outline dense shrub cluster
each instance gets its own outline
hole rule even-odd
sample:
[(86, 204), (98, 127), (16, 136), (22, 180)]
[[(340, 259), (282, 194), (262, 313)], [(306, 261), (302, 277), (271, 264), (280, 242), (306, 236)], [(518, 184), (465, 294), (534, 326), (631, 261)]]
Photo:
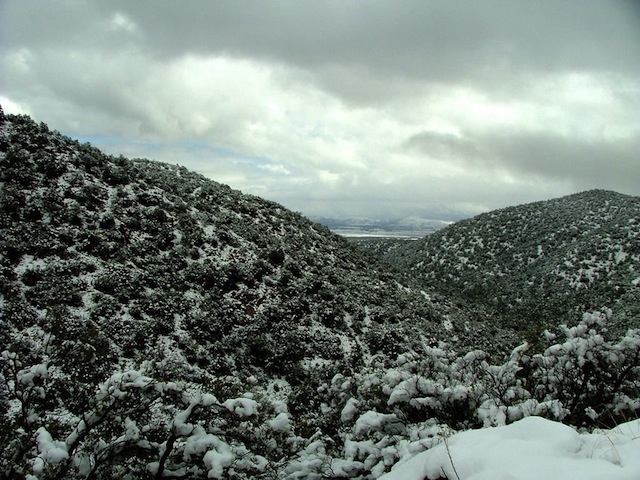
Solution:
[[(296, 388), (281, 380), (213, 376), (190, 364), (168, 337), (161, 349), (136, 368), (107, 374), (99, 381), (86, 379), (69, 369), (69, 364), (90, 365), (93, 361), (78, 341), (67, 351), (68, 344), (38, 326), (12, 336), (9, 348), (1, 353), (0, 404), (3, 413), (1, 471), (4, 478), (52, 479), (57, 478), (376, 478), (405, 456), (431, 447), (455, 430), (506, 424), (534, 414), (585, 428), (609, 426), (640, 415), (640, 330), (631, 330), (619, 340), (608, 339), (606, 313), (586, 314), (576, 327), (561, 327), (557, 336), (547, 331), (540, 340), (541, 353), (532, 353), (526, 344), (514, 349), (505, 362), (494, 364), (486, 353), (476, 350), (461, 355), (442, 345), (399, 355), (394, 362), (382, 356), (375, 363), (352, 374), (334, 373), (337, 365), (318, 369), (315, 378)], [(302, 404), (304, 388), (315, 389), (314, 401)]]
[(503, 363), (492, 363), (487, 353), (477, 350), (459, 355), (444, 345), (419, 352), (414, 351), (401, 355), (390, 365), (380, 363), (351, 376), (338, 374), (322, 387), (329, 397), (315, 420), (318, 425), (331, 424), (341, 426), (334, 436), (319, 437), (306, 449), (299, 452), (288, 468), (296, 470), (298, 478), (376, 478), (402, 458), (431, 447), (456, 430), (502, 425), (533, 415), (564, 422), (579, 428), (609, 427), (638, 417), (640, 413), (640, 330), (630, 330), (619, 339), (610, 338), (607, 328), (609, 311), (583, 315), (582, 321), (574, 327), (561, 327), (557, 335), (546, 332), (539, 340), (536, 354), (527, 343), (515, 348)]

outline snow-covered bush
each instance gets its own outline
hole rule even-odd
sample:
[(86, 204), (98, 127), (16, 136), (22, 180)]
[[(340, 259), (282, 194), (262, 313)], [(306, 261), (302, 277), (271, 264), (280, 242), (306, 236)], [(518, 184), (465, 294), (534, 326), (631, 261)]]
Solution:
[[(610, 426), (625, 420), (625, 417), (636, 417), (640, 411), (640, 330), (630, 330), (617, 342), (607, 337), (607, 324), (610, 315), (609, 311), (586, 313), (579, 324), (573, 327), (561, 326), (560, 330), (562, 337), (545, 349), (543, 353), (535, 355), (530, 359), (529, 387), (536, 398), (542, 401), (558, 401), (566, 411), (565, 422), (578, 426)], [(546, 337), (550, 343), (557, 338), (553, 333), (545, 332)]]
[(527, 343), (515, 348), (503, 362), (492, 362), (488, 354), (478, 350), (460, 355), (445, 345), (424, 348), (420, 353), (413, 351), (399, 356), (393, 366), (370, 367), (351, 376), (337, 375), (327, 387), (330, 400), (326, 406), (326, 414), (337, 416), (342, 426), (338, 438), (342, 448), (323, 449), (325, 469), (336, 457), (351, 463), (341, 463), (341, 475), (350, 478), (376, 478), (404, 456), (426, 449), (440, 442), (449, 432), (482, 426), (506, 425), (529, 416), (539, 416), (581, 427), (609, 425), (637, 417), (640, 412), (640, 337), (637, 330), (629, 330), (622, 339), (612, 340), (606, 328), (608, 312), (584, 314), (582, 321), (574, 327), (560, 327), (560, 335), (556, 336), (546, 332), (540, 340), (544, 347), (542, 353), (530, 354)]
[(10, 353), (4, 351), (2, 358), (15, 372), (14, 380), (8, 381), (3, 372), (3, 397), (10, 396), (8, 417), (16, 417), (9, 430), (3, 432), (3, 442), (11, 438), (11, 431), (23, 432), (4, 446), (0, 466), (3, 478), (60, 479), (71, 478), (252, 478), (274, 468), (271, 462), (281, 459), (287, 449), (287, 439), (293, 435), (291, 422), (285, 406), (255, 401), (250, 393), (221, 402), (211, 393), (199, 393), (199, 386), (157, 381), (140, 370), (119, 371), (99, 385), (86, 411), (78, 415), (73, 414), (60, 405), (56, 408), (38, 409), (31, 397), (45, 398), (47, 393), (41, 383), (49, 374), (46, 364), (24, 366)]

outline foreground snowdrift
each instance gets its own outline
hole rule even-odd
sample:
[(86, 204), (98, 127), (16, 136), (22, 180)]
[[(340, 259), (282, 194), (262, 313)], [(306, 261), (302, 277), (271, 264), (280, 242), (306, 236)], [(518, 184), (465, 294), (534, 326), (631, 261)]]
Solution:
[(507, 426), (462, 432), (454, 435), (440, 445), (400, 463), (389, 473), (382, 476), (380, 480), (417, 480), (442, 478), (472, 480), (564, 480), (568, 479), (593, 480), (615, 479), (620, 480), (636, 480), (640, 478), (640, 420), (625, 423), (614, 429), (586, 434), (580, 434), (568, 426), (538, 417), (528, 417)]

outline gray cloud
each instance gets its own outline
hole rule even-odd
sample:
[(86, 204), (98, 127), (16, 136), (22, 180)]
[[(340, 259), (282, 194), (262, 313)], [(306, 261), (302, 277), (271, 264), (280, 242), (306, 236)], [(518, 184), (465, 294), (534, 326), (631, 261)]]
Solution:
[(442, 159), (452, 165), (457, 165), (469, 171), (477, 170), (496, 177), (501, 173), (520, 178), (527, 177), (539, 182), (563, 182), (573, 185), (576, 190), (603, 188), (618, 190), (624, 193), (637, 194), (640, 183), (640, 137), (609, 140), (594, 138), (569, 137), (549, 132), (527, 133), (513, 132), (503, 135), (487, 135), (481, 138), (471, 139), (445, 133), (423, 132), (409, 138), (405, 144), (406, 148), (417, 149), (423, 154)]
[[(565, 0), (534, 2), (515, 2), (507, 0), (479, 2), (457, 2), (412, 0), (400, 3), (389, 0), (372, 3), (367, 1), (302, 3), (295, 0), (259, 3), (240, 0), (236, 2), (195, 2), (188, 8), (177, 2), (153, 2), (153, 8), (146, 2), (116, 2), (117, 9), (131, 16), (147, 36), (147, 44), (161, 54), (179, 55), (186, 50), (196, 53), (223, 51), (241, 56), (262, 55), (301, 65), (331, 64), (364, 65), (376, 70), (382, 67), (389, 70), (452, 79), (446, 75), (477, 70), (477, 66), (496, 60), (506, 60), (521, 65), (578, 69), (587, 68), (618, 69), (638, 66), (639, 58), (627, 47), (640, 38), (640, 7), (634, 2), (591, 1), (588, 7), (578, 2)], [(173, 29), (181, 35), (167, 35)]]
[(404, 144), (403, 146), (409, 149), (417, 149), (425, 154), (446, 160), (451, 159), (458, 161), (474, 163), (483, 156), (481, 149), (475, 142), (467, 138), (448, 133), (426, 131), (411, 136)]
[[(206, 55), (217, 54), (275, 60), (311, 69), (337, 65), (353, 67), (372, 72), (416, 77), (428, 81), (458, 81), (462, 78), (480, 77), (494, 70), (498, 74), (510, 69), (637, 71), (640, 58), (631, 46), (640, 44), (640, 7), (636, 2), (592, 0), (588, 5), (570, 0), (546, 0), (535, 2), (492, 0), (481, 2), (462, 2), (407, 0), (400, 3), (391, 0), (371, 2), (365, 0), (316, 2), (280, 1), (270, 2), (193, 0), (188, 6), (181, 2), (131, 1), (83, 2), (23, 0), (20, 4), (9, 2), (5, 9), (12, 22), (7, 23), (9, 45), (28, 42), (51, 46), (107, 41), (103, 31), (112, 17), (118, 12), (137, 25), (140, 42), (157, 57), (178, 57), (187, 52)], [(126, 39), (124, 34), (110, 38), (113, 43)]]
[[(460, 2), (408, 0), (298, 2), (291, 0), (269, 2), (193, 0), (189, 2), (108, 0), (6, 0), (0, 4), (1, 57), (0, 94), (2, 101), (72, 135), (114, 137), (104, 148), (186, 165), (235, 187), (279, 201), (310, 214), (379, 214), (464, 215), (523, 201), (533, 201), (596, 186), (640, 195), (637, 160), (640, 132), (640, 55), (640, 6), (634, 1), (595, 0), (583, 3), (570, 0)], [(193, 141), (205, 146), (194, 152)]]
[(516, 174), (535, 175), (540, 177), (569, 181), (579, 190), (599, 187), (619, 190), (630, 193), (636, 193), (640, 180), (640, 138), (624, 139), (607, 142), (600, 139), (576, 139), (546, 133), (537, 135), (511, 135), (491, 140), (495, 154), (492, 160), (496, 166), (507, 168)]

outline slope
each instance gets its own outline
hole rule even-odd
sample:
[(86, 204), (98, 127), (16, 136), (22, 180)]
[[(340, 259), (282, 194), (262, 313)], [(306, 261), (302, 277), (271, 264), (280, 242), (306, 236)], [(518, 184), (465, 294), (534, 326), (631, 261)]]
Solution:
[[(255, 388), (277, 393), (278, 412), (295, 415), (298, 432), (313, 431), (321, 425), (322, 386), (338, 372), (349, 373), (373, 362), (385, 362), (410, 349), (420, 350), (445, 338), (452, 321), (469, 333), (459, 341), (470, 343), (481, 336), (458, 310), (432, 302), (426, 293), (403, 284), (340, 237), (273, 202), (246, 195), (180, 167), (148, 161), (109, 157), (87, 144), (82, 145), (24, 116), (6, 116), (0, 112), (0, 221), (2, 241), (0, 255), (0, 341), (2, 353), (0, 398), (5, 465), (23, 465), (43, 427), (47, 434), (64, 431), (74, 446), (87, 439), (71, 432), (92, 422), (129, 418), (140, 426), (147, 415), (161, 415), (146, 406), (159, 404), (168, 424), (156, 420), (154, 429), (168, 427), (195, 397), (206, 403), (210, 394), (231, 399)], [(94, 454), (92, 469), (107, 468)], [(113, 412), (117, 405), (130, 415)], [(124, 428), (116, 420), (111, 428)]]
[(491, 315), (501, 317), (502, 324), (522, 330), (538, 329), (542, 326), (554, 325), (561, 321), (572, 323), (584, 312), (605, 307), (613, 310), (620, 328), (635, 324), (640, 308), (640, 198), (599, 190), (593, 190), (556, 199), (497, 210), (455, 224), (414, 243), (397, 245), (387, 251), (386, 258), (415, 274), (428, 286), (474, 303)]
[(404, 349), (413, 338), (427, 339), (439, 332), (438, 314), (424, 296), (398, 284), (392, 276), (379, 270), (341, 238), (274, 203), (246, 195), (178, 167), (148, 161), (106, 157), (88, 145), (80, 145), (23, 117), (13, 117), (4, 128), (2, 168), (3, 286), (5, 321), (20, 327), (43, 321), (64, 323), (64, 330), (92, 328), (94, 341), (105, 341), (106, 358), (139, 358), (158, 348), (157, 340), (170, 341), (192, 362), (220, 374), (260, 371), (294, 378), (306, 361), (342, 360), (351, 361), (379, 353), (388, 354)]

